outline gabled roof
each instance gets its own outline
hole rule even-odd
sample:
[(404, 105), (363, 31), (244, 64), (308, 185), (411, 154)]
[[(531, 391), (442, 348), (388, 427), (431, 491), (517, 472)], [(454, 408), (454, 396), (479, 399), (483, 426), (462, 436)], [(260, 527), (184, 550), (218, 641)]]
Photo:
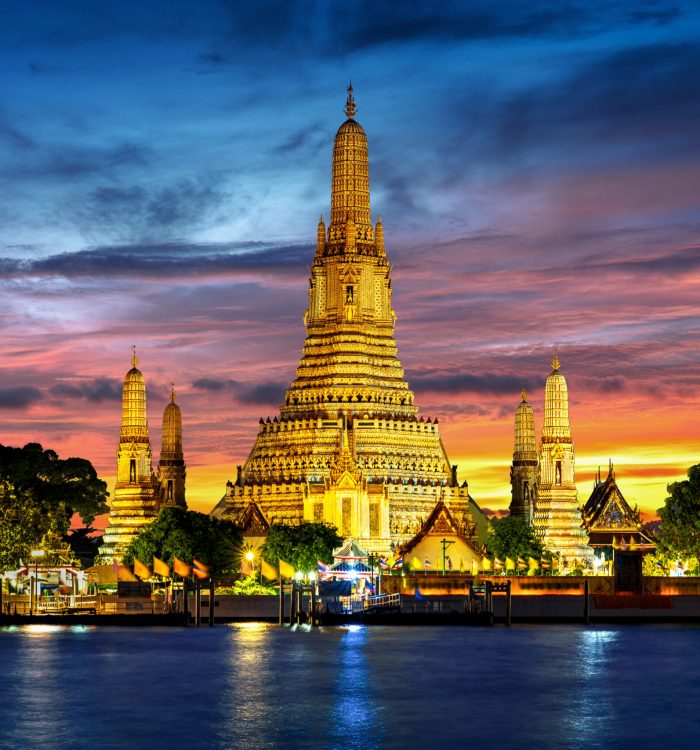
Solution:
[(266, 535), (269, 529), (270, 525), (263, 513), (255, 501), (251, 501), (247, 507), (242, 517), (241, 522), (243, 532), (249, 535)]
[(350, 539), (341, 547), (333, 550), (333, 558), (336, 563), (340, 561), (350, 561), (354, 560), (359, 561), (366, 561), (368, 558), (368, 553), (359, 547), (354, 540)]
[(456, 536), (478, 555), (483, 555), (483, 551), (475, 540), (466, 536), (462, 529), (443, 500), (439, 500), (436, 505), (415, 536), (409, 541), (400, 546), (399, 553), (403, 555), (408, 553), (424, 538), (428, 535), (451, 535)]
[(583, 517), (584, 525), (589, 535), (589, 543), (599, 545), (607, 543), (612, 545), (613, 535), (629, 534), (636, 543), (654, 543), (642, 530), (642, 521), (639, 511), (630, 507), (617, 485), (611, 462), (608, 475), (605, 481), (601, 481), (599, 476), (592, 493), (585, 505), (583, 511)]

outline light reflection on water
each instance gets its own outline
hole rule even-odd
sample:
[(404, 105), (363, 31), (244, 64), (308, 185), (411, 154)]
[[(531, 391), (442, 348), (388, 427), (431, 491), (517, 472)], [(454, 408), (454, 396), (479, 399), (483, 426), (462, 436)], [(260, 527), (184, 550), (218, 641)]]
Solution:
[(325, 748), (342, 750), (384, 748), (587, 748), (696, 748), (700, 722), (695, 706), (700, 690), (700, 672), (695, 655), (700, 644), (700, 629), (690, 626), (454, 628), (278, 628), (263, 623), (194, 629), (103, 628), (59, 626), (0, 629), (0, 747), (56, 750), (210, 748)]

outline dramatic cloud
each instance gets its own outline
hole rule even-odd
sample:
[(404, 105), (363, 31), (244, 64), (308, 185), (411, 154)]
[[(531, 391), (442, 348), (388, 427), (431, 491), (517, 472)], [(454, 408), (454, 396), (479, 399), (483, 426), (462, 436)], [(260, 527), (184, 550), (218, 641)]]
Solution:
[(18, 387), (0, 388), (0, 408), (7, 409), (24, 409), (38, 403), (42, 398), (41, 392), (36, 388), (28, 386), (16, 386)]

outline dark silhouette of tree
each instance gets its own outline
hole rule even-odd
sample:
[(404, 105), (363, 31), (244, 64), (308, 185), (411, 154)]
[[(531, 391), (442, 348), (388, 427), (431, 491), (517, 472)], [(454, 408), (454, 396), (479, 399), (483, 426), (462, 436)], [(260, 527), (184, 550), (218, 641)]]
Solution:
[(658, 552), (668, 558), (681, 560), (692, 558), (695, 562), (696, 569), (700, 568), (700, 464), (688, 468), (688, 479), (672, 483), (667, 486), (668, 496), (665, 501), (665, 505), (657, 511), (660, 519), (660, 523), (657, 538)]
[(161, 510), (157, 518), (137, 535), (125, 552), (124, 563), (131, 564), (136, 559), (150, 566), (154, 556), (172, 565), (174, 556), (188, 564), (194, 559), (208, 565), (212, 576), (216, 578), (239, 571), (242, 546), (242, 536), (241, 529), (229, 520), (219, 519), (209, 515), (176, 507), (166, 507)]

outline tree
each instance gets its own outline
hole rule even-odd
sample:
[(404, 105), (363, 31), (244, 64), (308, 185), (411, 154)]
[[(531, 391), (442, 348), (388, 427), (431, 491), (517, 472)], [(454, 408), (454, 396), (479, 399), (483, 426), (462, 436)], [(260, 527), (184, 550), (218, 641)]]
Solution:
[(240, 528), (231, 521), (192, 511), (187, 511), (178, 507), (167, 507), (161, 510), (157, 518), (140, 532), (127, 549), (123, 561), (130, 565), (135, 558), (146, 564), (150, 565), (154, 556), (172, 565), (174, 556), (187, 563), (195, 559), (208, 565), (213, 578), (219, 578), (225, 574), (231, 574), (240, 569), (240, 560), (242, 548), (242, 534)]
[(332, 562), (332, 554), (334, 549), (342, 545), (343, 539), (339, 535), (335, 526), (327, 523), (309, 523), (305, 522), (295, 526), (290, 526), (282, 524), (274, 524), (269, 528), (267, 539), (262, 549), (262, 558), (271, 564), (277, 566), (280, 559), (290, 564), (297, 570), (308, 572), (316, 570), (318, 560), (328, 563)]
[(486, 542), (487, 551), (489, 555), (495, 555), (502, 559), (508, 557), (515, 561), (519, 557), (531, 557), (539, 559), (546, 551), (540, 539), (537, 538), (532, 527), (528, 525), (524, 519), (516, 516), (508, 516), (501, 519), (491, 519), (489, 526), (489, 532)]
[(667, 486), (668, 496), (665, 501), (665, 506), (658, 510), (660, 525), (657, 537), (658, 553), (672, 559), (681, 560), (692, 558), (695, 562), (695, 567), (700, 569), (700, 464), (689, 468), (687, 474), (689, 479), (672, 483)]
[(18, 568), (21, 562), (28, 564), (31, 559), (31, 550), (37, 547), (43, 535), (43, 528), (45, 521), (38, 506), (28, 493), (26, 496), (18, 495), (14, 487), (8, 482), (0, 479), (0, 570), (9, 570)]
[(22, 448), (0, 445), (0, 478), (10, 484), (18, 497), (33, 503), (47, 523), (45, 530), (52, 529), (62, 534), (67, 533), (73, 513), (78, 513), (86, 525), (91, 524), (96, 515), (107, 512), (107, 484), (98, 478), (95, 469), (88, 460), (74, 457), (61, 460), (53, 450), (44, 450), (39, 443), (29, 443)]

